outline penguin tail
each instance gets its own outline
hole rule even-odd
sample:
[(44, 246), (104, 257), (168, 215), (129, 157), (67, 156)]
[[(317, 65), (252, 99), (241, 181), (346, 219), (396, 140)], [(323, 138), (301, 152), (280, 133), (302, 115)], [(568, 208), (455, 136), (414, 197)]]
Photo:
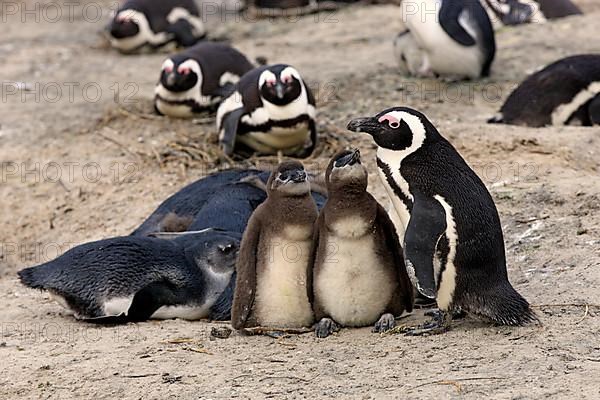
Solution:
[(47, 274), (43, 265), (26, 268), (22, 270), (17, 273), (20, 280), (22, 284), (30, 288), (43, 290), (47, 289), (47, 280), (46, 282)]
[(540, 323), (539, 319), (531, 308), (527, 300), (524, 298), (508, 283), (501, 285), (494, 288), (482, 305), (486, 312), (484, 314), (498, 324), (510, 326), (521, 326), (533, 323)]

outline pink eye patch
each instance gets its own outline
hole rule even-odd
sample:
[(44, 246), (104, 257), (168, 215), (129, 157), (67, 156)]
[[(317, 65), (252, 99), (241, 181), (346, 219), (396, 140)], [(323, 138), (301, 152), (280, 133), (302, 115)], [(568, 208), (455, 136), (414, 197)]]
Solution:
[(178, 72), (181, 74), (186, 75), (190, 73), (190, 68), (184, 67), (180, 67), (179, 69), (178, 67)]
[(379, 118), (378, 122), (381, 123), (387, 121), (390, 128), (395, 129), (399, 127), (400, 125), (400, 121), (396, 118), (388, 114), (385, 115)]

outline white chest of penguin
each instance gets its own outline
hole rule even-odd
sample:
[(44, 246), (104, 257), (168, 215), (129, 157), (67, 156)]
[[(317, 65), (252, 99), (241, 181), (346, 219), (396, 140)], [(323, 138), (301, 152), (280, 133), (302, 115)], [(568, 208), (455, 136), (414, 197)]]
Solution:
[(265, 261), (262, 270), (258, 271), (257, 287), (255, 311), (258, 322), (263, 326), (288, 327), (309, 326), (313, 320), (313, 313), (308, 297), (307, 289), (308, 265), (312, 244), (312, 226), (287, 226), (279, 236), (273, 237), (266, 247)]
[(377, 253), (373, 236), (367, 230), (371, 228), (365, 223), (355, 218), (349, 218), (337, 222), (330, 227), (330, 234), (325, 238), (319, 238), (326, 241), (328, 250), (324, 261), (318, 274), (315, 278), (315, 291), (326, 313), (339, 323), (346, 326), (361, 326), (373, 324), (381, 316), (393, 295), (396, 281), (392, 271), (383, 266)]
[(258, 149), (262, 149), (261, 151), (267, 152), (273, 149), (278, 150), (288, 149), (304, 145), (309, 135), (309, 125), (308, 121), (304, 121), (289, 127), (273, 126), (268, 132), (253, 131), (237, 138), (242, 142), (251, 147)]

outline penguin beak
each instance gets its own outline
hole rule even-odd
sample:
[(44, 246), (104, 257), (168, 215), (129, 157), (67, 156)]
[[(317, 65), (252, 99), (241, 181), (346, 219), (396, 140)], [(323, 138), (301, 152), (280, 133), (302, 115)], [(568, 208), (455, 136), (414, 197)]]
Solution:
[(381, 125), (376, 118), (372, 117), (367, 117), (365, 118), (357, 118), (350, 121), (347, 126), (348, 130), (359, 133), (366, 133), (372, 136), (380, 132), (381, 130)]
[(291, 176), (291, 180), (295, 183), (300, 183), (306, 181), (307, 177), (307, 175), (305, 171), (303, 170), (296, 170)]
[(276, 95), (278, 99), (283, 99), (284, 95), (285, 89), (284, 85), (282, 83), (278, 82), (275, 86)]
[(166, 81), (166, 85), (169, 87), (171, 87), (176, 84), (176, 79), (175, 72), (171, 72), (171, 73), (167, 75)]
[(354, 149), (353, 151), (341, 157), (335, 161), (334, 166), (337, 168), (342, 168), (349, 165), (353, 165), (358, 162), (360, 163), (360, 152), (358, 149)]

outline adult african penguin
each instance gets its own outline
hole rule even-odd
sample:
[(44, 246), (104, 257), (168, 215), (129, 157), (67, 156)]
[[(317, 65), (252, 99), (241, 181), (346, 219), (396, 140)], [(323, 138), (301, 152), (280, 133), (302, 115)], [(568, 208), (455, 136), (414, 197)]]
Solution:
[(254, 67), (242, 53), (228, 45), (219, 43), (207, 42), (201, 42), (165, 60), (162, 66), (160, 79), (155, 89), (155, 109), (159, 114), (183, 118), (193, 117), (197, 113), (215, 108), (218, 104), (231, 90), (233, 86), (243, 75)]
[[(402, 19), (419, 48), (424, 51), (424, 60), (416, 76), (429, 76), (436, 75), (454, 79), (475, 78), (489, 75), (491, 66), (494, 59), (496, 46), (493, 28), (487, 13), (479, 1), (467, 0), (420, 0), (401, 2), (401, 11)], [(411, 43), (406, 41), (396, 41), (396, 46), (400, 46), (404, 43)], [(402, 53), (403, 49), (397, 48), (396, 53)]]
[(284, 63), (256, 68), (245, 74), (236, 85), (233, 92), (220, 104), (217, 113), (217, 128), (220, 145), (226, 154), (231, 155), (234, 151), (246, 155), (253, 152), (261, 154), (276, 154), (281, 151), (284, 155), (305, 157), (311, 154), (316, 144), (317, 136), (315, 120), (315, 101), (311, 91), (295, 68)]
[(409, 275), (420, 293), (437, 301), (440, 312), (434, 321), (411, 333), (415, 334), (443, 332), (450, 326), (450, 311), (462, 310), (486, 317), (497, 323), (507, 325), (522, 325), (536, 319), (528, 303), (510, 284), (507, 275), (504, 242), (499, 216), (492, 198), (483, 183), (454, 148), (422, 113), (406, 107), (394, 107), (381, 112), (374, 117), (353, 119), (348, 125), (348, 130), (370, 134), (377, 145), (377, 166), (396, 215), (393, 219), (404, 250), (405, 261)]
[(113, 47), (124, 53), (131, 53), (149, 50), (155, 50), (171, 43), (185, 47), (191, 46), (205, 36), (205, 28), (200, 16), (199, 10), (194, 0), (126, 0), (117, 10), (109, 26), (109, 39)]
[(232, 309), (232, 326), (238, 330), (259, 326), (275, 328), (297, 328), (311, 326), (313, 321), (313, 311), (310, 303), (311, 285), (309, 281), (311, 268), (313, 226), (317, 217), (317, 207), (310, 194), (310, 185), (307, 174), (302, 164), (296, 161), (287, 161), (280, 164), (270, 177), (267, 185), (268, 195), (267, 200), (258, 207), (252, 215), (243, 236), (236, 268), (237, 277)]
[(228, 303), (221, 297), (231, 282), (239, 246), (239, 235), (209, 229), (205, 232), (182, 236), (171, 240), (146, 237), (118, 237), (80, 245), (68, 251), (53, 261), (37, 266), (24, 269), (18, 273), (21, 281), (26, 286), (47, 291), (62, 305), (73, 312), (76, 318), (101, 323), (114, 323), (152, 319), (180, 318), (193, 320), (202, 318), (225, 319), (229, 318), (229, 310), (221, 308), (221, 303)]
[(582, 14), (581, 10), (569, 0), (486, 0), (486, 2), (494, 14), (506, 25), (514, 25), (533, 22), (542, 22), (546, 20), (561, 18), (566, 16)]
[(313, 240), (314, 261), (313, 266), (313, 307), (317, 324), (315, 330), (317, 337), (326, 337), (341, 326), (358, 327), (373, 325), (373, 332), (385, 332), (395, 327), (395, 317), (413, 309), (413, 290), (404, 263), (402, 251), (394, 226), (383, 207), (367, 192), (368, 174), (366, 168), (361, 164), (359, 150), (353, 149), (339, 152), (331, 160), (326, 171), (326, 181), (328, 192), (328, 199), (317, 220)]
[(526, 78), (509, 96), (501, 108), (499, 114), (487, 122), (493, 123), (502, 123), (535, 127), (541, 127), (551, 125), (575, 125), (590, 126), (600, 124), (600, 55), (588, 54), (568, 57), (555, 62)]

